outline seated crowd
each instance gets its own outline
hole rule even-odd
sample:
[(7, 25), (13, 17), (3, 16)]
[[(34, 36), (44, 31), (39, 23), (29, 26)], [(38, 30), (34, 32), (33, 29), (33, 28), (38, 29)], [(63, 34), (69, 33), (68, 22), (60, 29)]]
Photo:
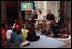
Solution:
[[(29, 21), (24, 20), (22, 24), (21, 24), (17, 21), (16, 20), (13, 26), (7, 25), (4, 24), (4, 22), (1, 26), (1, 39), (2, 47), (4, 47), (8, 45), (9, 42), (10, 44), (16, 46), (14, 47), (19, 47), (20, 46), (22, 42), (29, 41), (31, 42), (36, 41), (41, 37), (37, 35), (36, 36), (36, 32), (35, 29), (36, 31), (35, 25), (35, 23), (37, 28), (38, 24), (40, 24), (40, 22), (43, 22), (44, 18), (42, 15), (42, 13), (43, 12), (39, 11), (39, 15), (38, 16), (34, 10), (33, 13), (33, 17), (29, 19)], [(55, 23), (55, 17), (52, 13), (51, 15), (51, 10), (49, 10), (47, 16), (46, 20), (50, 21), (51, 24), (50, 25), (52, 29), (52, 33), (54, 34), (54, 37), (58, 37), (58, 33), (60, 33), (59, 29), (63, 23), (64, 19), (62, 13), (60, 13), (62, 11), (59, 11), (59, 14), (60, 19), (58, 23)], [(45, 36), (46, 35), (49, 33), (49, 29), (48, 31), (46, 28), (41, 30), (45, 30), (41, 32), (44, 33), (46, 32)], [(38, 19), (39, 21), (38, 22), (34, 19)]]

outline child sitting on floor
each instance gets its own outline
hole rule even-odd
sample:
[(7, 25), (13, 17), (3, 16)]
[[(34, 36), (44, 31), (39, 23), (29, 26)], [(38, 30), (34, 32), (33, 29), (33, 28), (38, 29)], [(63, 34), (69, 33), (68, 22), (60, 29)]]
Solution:
[(2, 48), (5, 48), (6, 42), (6, 27), (4, 22), (1, 27), (1, 40)]

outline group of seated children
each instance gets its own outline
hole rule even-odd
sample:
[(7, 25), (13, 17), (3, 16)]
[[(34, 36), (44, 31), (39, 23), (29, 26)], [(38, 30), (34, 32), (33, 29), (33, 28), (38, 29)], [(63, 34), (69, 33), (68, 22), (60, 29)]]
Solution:
[[(9, 44), (7, 43), (9, 43), (14, 46), (17, 47), (19, 47), (22, 43), (28, 41), (28, 45), (30, 40), (30, 42), (34, 41), (37, 41), (39, 38), (40, 37), (36, 35), (34, 26), (33, 25), (29, 25), (28, 22), (24, 21), (24, 23), (22, 25), (16, 21), (13, 26), (8, 26), (7, 29), (5, 25), (3, 25), (3, 27), (1, 29), (1, 39), (2, 47), (7, 47), (5, 46)], [(25, 44), (26, 43), (24, 43), (24, 44)], [(23, 46), (24, 46), (24, 45), (23, 44)]]

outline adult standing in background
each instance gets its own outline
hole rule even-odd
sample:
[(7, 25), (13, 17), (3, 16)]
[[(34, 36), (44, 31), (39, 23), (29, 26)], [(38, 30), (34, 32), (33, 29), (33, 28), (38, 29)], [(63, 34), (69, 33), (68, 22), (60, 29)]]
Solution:
[(32, 12), (32, 19), (33, 23), (36, 23), (35, 19), (39, 18), (38, 17), (37, 12), (36, 14), (36, 9), (33, 9)]

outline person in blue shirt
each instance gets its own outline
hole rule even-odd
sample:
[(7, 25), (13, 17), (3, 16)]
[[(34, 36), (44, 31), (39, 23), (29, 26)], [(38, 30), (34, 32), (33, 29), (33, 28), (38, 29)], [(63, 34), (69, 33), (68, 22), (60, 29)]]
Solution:
[(20, 45), (23, 41), (22, 34), (21, 35), (21, 30), (16, 30), (14, 27), (13, 32), (11, 35), (11, 41), (14, 45), (15, 47), (19, 47)]

